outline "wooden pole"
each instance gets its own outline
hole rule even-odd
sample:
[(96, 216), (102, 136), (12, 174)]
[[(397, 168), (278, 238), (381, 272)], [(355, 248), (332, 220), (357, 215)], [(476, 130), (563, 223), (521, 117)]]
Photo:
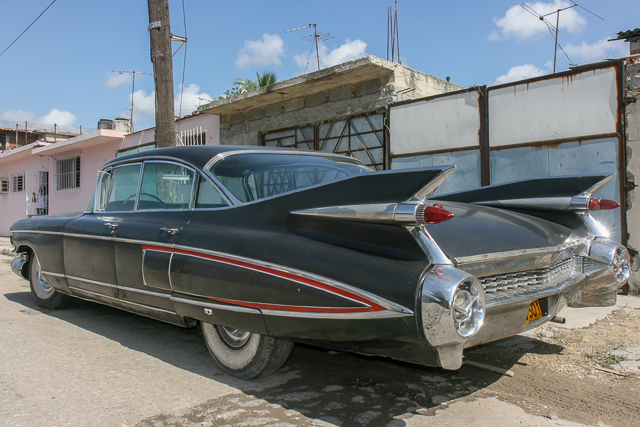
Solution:
[(156, 119), (155, 141), (158, 148), (176, 145), (175, 130), (173, 75), (172, 54), (171, 50), (169, 13), (168, 0), (148, 0), (151, 59), (153, 64), (155, 89), (156, 107), (155, 115)]

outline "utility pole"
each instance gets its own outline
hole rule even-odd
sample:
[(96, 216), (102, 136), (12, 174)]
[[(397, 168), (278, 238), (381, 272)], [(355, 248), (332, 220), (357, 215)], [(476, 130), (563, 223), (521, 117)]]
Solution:
[(176, 145), (173, 84), (173, 72), (171, 42), (168, 0), (148, 0), (151, 59), (153, 64), (155, 89), (156, 107), (155, 115), (156, 120), (155, 141), (158, 148)]

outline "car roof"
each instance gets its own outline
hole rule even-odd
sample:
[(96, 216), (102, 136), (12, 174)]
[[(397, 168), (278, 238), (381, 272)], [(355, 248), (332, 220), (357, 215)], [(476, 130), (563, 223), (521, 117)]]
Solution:
[[(156, 158), (162, 159), (171, 158), (184, 161), (197, 167), (203, 169), (210, 159), (221, 153), (244, 151), (253, 152), (257, 151), (272, 152), (276, 152), (284, 150), (291, 151), (291, 149), (276, 147), (253, 146), (210, 145), (212, 146), (187, 146), (160, 148), (142, 151), (131, 154), (118, 157), (106, 163), (105, 166), (109, 166), (117, 164), (149, 159)], [(294, 150), (299, 152), (304, 155), (309, 150)], [(328, 156), (332, 153), (326, 153)]]

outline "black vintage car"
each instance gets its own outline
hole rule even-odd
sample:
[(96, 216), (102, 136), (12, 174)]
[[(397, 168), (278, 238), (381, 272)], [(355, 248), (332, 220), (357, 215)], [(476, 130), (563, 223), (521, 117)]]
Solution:
[(459, 369), (465, 348), (516, 334), (552, 320), (562, 307), (614, 305), (617, 291), (629, 278), (629, 257), (625, 248), (609, 240), (606, 230), (592, 216), (591, 211), (618, 207), (615, 202), (591, 197), (611, 177), (591, 176), (535, 179), (430, 198), (454, 167), (373, 172), (352, 158), (324, 153), (254, 147), (204, 146), (159, 149), (120, 157), (107, 163), (99, 174), (94, 200), (88, 210), (79, 214), (41, 216), (20, 221), (11, 226), (12, 240), (20, 257), (11, 264), (16, 273), (29, 280), (36, 304), (47, 309), (61, 309), (75, 296), (185, 327), (200, 325), (210, 353), (222, 371), (246, 379), (272, 374), (285, 363), (296, 341), (450, 369)]

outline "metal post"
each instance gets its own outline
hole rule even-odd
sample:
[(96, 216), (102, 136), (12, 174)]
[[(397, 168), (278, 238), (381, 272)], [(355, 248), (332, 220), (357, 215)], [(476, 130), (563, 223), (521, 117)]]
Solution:
[(317, 24), (313, 24), (314, 28), (314, 35), (316, 48), (317, 58), (317, 62), (318, 70), (320, 70), (319, 54), (318, 45)]
[(556, 69), (556, 59), (558, 42), (559, 20), (560, 9), (558, 9), (557, 12), (557, 17), (556, 30), (555, 39), (554, 54), (553, 73), (555, 73)]
[(131, 105), (130, 121), (131, 123), (131, 130), (133, 133), (133, 119), (134, 103), (135, 83), (135, 79), (136, 71), (132, 72), (132, 80), (133, 78), (132, 86)]
[(25, 121), (25, 145), (29, 144), (28, 143), (28, 123), (29, 122)]
[(54, 143), (58, 142), (57, 141), (57, 125), (58, 124), (54, 123)]

